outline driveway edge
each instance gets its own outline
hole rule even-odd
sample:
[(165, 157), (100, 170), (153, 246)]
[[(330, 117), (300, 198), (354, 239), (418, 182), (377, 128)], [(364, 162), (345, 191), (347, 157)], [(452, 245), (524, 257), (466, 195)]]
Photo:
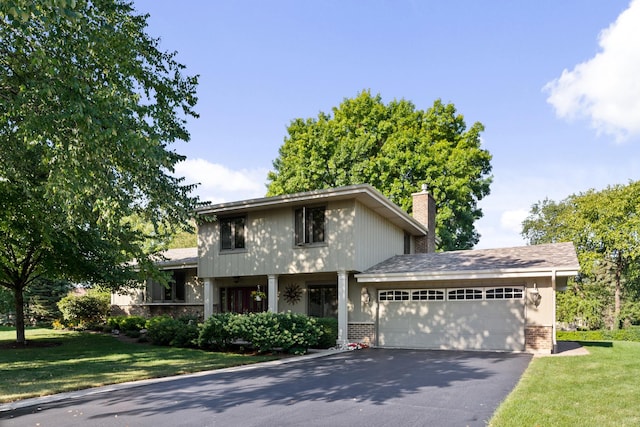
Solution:
[(332, 349), (312, 352), (301, 356), (297, 356), (265, 362), (256, 363), (221, 369), (195, 372), (195, 373), (176, 375), (172, 376), (120, 383), (79, 390), (34, 398), (29, 398), (8, 403), (0, 404), (0, 415), (10, 411), (57, 402), (69, 399), (75, 399), (119, 390), (142, 386), (149, 384), (165, 382), (174, 380), (178, 378), (186, 378), (250, 370), (265, 367), (283, 365), (300, 361), (324, 357), (349, 351), (341, 349)]

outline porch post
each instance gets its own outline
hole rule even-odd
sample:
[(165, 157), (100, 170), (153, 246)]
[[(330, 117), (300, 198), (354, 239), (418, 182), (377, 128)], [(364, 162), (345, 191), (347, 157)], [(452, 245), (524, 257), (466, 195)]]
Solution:
[(204, 318), (206, 319), (212, 316), (212, 314), (219, 312), (219, 287), (216, 282), (214, 278), (204, 278)]
[(337, 347), (345, 347), (348, 343), (348, 306), (347, 302), (348, 294), (348, 273), (345, 271), (338, 271), (338, 284), (337, 288), (338, 294), (338, 330)]
[(268, 311), (270, 312), (277, 313), (278, 311), (277, 297), (278, 287), (278, 275), (273, 275), (268, 275)]
[(212, 316), (213, 312), (213, 278), (204, 278), (204, 318), (206, 319)]

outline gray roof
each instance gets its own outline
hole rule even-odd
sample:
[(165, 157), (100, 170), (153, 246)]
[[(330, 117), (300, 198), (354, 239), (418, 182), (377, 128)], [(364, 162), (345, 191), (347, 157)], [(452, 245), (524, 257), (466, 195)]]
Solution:
[(481, 273), (489, 271), (495, 272), (558, 271), (568, 274), (575, 274), (579, 268), (579, 264), (573, 242), (493, 249), (467, 250), (421, 254), (397, 255), (370, 268), (357, 276), (392, 275), (430, 274), (435, 275), (456, 272), (462, 274)]
[(186, 248), (169, 249), (161, 254), (164, 259), (158, 262), (158, 265), (163, 268), (176, 267), (193, 267), (197, 266), (198, 260), (198, 254), (197, 247), (192, 247)]

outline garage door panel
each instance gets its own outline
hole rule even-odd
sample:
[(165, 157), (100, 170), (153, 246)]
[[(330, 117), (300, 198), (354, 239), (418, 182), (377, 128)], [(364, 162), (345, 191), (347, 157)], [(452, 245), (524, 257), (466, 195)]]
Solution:
[(508, 300), (488, 301), (380, 301), (379, 312), (378, 345), (385, 347), (400, 347), (450, 349), (500, 350), (524, 350), (524, 306), (522, 300)]

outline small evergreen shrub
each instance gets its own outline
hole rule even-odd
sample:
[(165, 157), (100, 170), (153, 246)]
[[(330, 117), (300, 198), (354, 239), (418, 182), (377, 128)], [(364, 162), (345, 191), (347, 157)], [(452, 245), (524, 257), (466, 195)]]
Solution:
[(338, 335), (338, 320), (335, 318), (326, 317), (328, 318), (316, 318), (317, 325), (322, 328), (323, 332), (322, 336), (320, 338), (316, 347), (320, 349), (327, 349), (336, 346)]

